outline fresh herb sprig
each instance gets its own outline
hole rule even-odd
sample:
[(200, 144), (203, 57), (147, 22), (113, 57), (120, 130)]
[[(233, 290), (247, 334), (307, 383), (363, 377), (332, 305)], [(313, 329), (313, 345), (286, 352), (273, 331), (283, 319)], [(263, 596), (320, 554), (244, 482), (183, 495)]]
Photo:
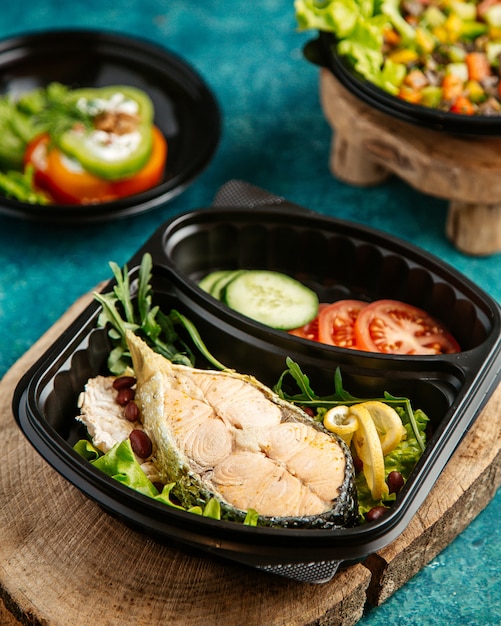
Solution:
[[(301, 371), (301, 367), (289, 357), (286, 358), (287, 369), (281, 375), (274, 388), (275, 392), (283, 399), (305, 407), (326, 409), (341, 405), (353, 405), (367, 401), (367, 398), (362, 399), (353, 396), (343, 388), (342, 378), (340, 368), (336, 369), (334, 376), (334, 394), (326, 396), (318, 396), (311, 387), (309, 377)], [(421, 451), (425, 450), (425, 443), (414, 414), (410, 399), (403, 397), (396, 397), (384, 391), (384, 396), (380, 398), (375, 398), (371, 400), (379, 400), (391, 406), (402, 409), (411, 427)], [(291, 376), (299, 389), (299, 393), (290, 396), (284, 389), (285, 379)]]
[(78, 107), (77, 104), (67, 97), (66, 99), (49, 103), (46, 108), (40, 111), (36, 118), (37, 123), (45, 128), (47, 133), (50, 135), (51, 141), (57, 141), (66, 132), (78, 126), (89, 130), (93, 128), (93, 119), (89, 114)]
[(111, 292), (103, 293), (94, 292), (94, 298), (103, 306), (97, 324), (100, 328), (109, 327), (108, 331), (113, 347), (108, 358), (108, 368), (112, 374), (121, 375), (131, 364), (131, 358), (126, 339), (126, 331), (130, 330), (139, 336), (154, 350), (175, 363), (193, 366), (195, 362), (195, 356), (189, 345), (178, 335), (177, 328), (182, 327), (188, 334), (193, 345), (215, 369), (227, 369), (209, 351), (202, 340), (194, 324), (176, 309), (167, 314), (163, 313), (158, 306), (153, 306), (151, 281), (152, 275), (152, 259), (150, 253), (145, 253), (142, 258), (135, 290), (131, 286), (127, 264), (122, 271), (116, 263), (109, 262), (116, 282)]

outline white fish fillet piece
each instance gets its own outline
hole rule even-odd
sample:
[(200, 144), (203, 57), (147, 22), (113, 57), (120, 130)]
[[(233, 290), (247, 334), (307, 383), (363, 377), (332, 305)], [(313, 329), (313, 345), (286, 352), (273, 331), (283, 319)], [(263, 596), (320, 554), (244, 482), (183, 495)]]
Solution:
[[(128, 438), (133, 429), (144, 430), (141, 422), (130, 422), (123, 417), (123, 408), (116, 401), (117, 392), (113, 387), (114, 376), (98, 376), (88, 380), (84, 390), (80, 395), (78, 402), (80, 413), (75, 418), (85, 425), (92, 440), (94, 446), (104, 453), (108, 452), (115, 445)], [(161, 478), (157, 467), (151, 459), (146, 460), (136, 457), (147, 477), (153, 482), (160, 482)]]
[(105, 453), (109, 451), (114, 445), (126, 439), (135, 427), (133, 423), (126, 420), (122, 415), (123, 409), (115, 400), (117, 393), (113, 388), (114, 377), (98, 376), (89, 380), (80, 396), (78, 404), (81, 412), (77, 419), (85, 424), (95, 447)]

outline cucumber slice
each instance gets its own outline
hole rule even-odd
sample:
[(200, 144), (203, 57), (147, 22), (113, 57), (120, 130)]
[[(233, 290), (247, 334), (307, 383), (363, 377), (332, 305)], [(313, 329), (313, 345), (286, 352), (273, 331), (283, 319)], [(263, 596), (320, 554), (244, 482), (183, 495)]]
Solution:
[(208, 293), (211, 293), (213, 287), (218, 280), (228, 274), (228, 270), (222, 270), (216, 271), (210, 273), (200, 280), (198, 284), (200, 288)]
[(222, 299), (229, 307), (253, 319), (276, 329), (288, 330), (300, 327), (314, 319), (318, 311), (319, 302), (316, 293), (298, 281), (287, 275), (277, 272), (262, 270), (249, 270), (240, 273), (227, 284), (222, 293)]
[(219, 300), (222, 300), (224, 290), (229, 283), (236, 277), (246, 271), (244, 270), (229, 270), (224, 273), (224, 275), (220, 276), (218, 280), (215, 282), (210, 291), (211, 295)]
[(203, 279), (199, 281), (199, 287), (217, 299), (221, 300), (222, 291), (231, 279), (246, 270), (218, 270), (206, 275)]

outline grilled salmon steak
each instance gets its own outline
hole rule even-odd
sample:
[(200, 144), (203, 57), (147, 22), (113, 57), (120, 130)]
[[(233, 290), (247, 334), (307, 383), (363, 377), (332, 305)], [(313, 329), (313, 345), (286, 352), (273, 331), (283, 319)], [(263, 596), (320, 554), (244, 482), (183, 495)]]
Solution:
[(137, 383), (135, 400), (139, 408), (143, 428), (152, 439), (154, 463), (164, 483), (177, 483), (172, 492), (186, 508), (204, 504), (213, 496), (220, 502), (224, 519), (243, 520), (247, 509), (258, 511), (260, 525), (306, 528), (330, 528), (355, 524), (357, 517), (356, 494), (352, 459), (343, 441), (325, 429), (294, 404), (285, 401), (254, 378), (228, 370), (220, 371), (202, 370), (172, 363), (148, 347), (139, 337), (129, 331), (127, 339)]

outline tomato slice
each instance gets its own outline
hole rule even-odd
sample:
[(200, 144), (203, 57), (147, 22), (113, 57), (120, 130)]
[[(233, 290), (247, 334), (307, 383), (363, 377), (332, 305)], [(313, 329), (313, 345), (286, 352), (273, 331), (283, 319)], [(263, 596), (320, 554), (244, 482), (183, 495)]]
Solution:
[(356, 341), (361, 350), (392, 354), (419, 354), (423, 355), (444, 354), (459, 352), (460, 348), (457, 342), (441, 323), (422, 310), (406, 303), (392, 300), (378, 300), (366, 306), (360, 311), (355, 324), (355, 331)]
[(36, 137), (28, 144), (25, 154), (25, 164), (31, 164), (34, 168), (34, 181), (36, 186), (49, 193), (54, 202), (65, 204), (82, 204), (100, 202), (116, 199), (117, 195), (113, 192), (110, 183), (86, 172), (75, 162), (70, 161), (56, 148), (50, 146), (50, 136), (45, 133)]
[(321, 311), (330, 305), (325, 303), (320, 303), (318, 308), (319, 313), (313, 320), (303, 326), (296, 329), (289, 330), (288, 333), (296, 336), (314, 341), (319, 341), (318, 333), (319, 329), (319, 315)]
[(362, 301), (346, 299), (335, 302), (322, 310), (319, 315), (319, 341), (326, 344), (333, 345), (338, 347), (356, 349), (358, 348), (354, 329), (356, 321), (360, 313), (368, 304)]
[(47, 158), (47, 149), (49, 142), (49, 135), (44, 133), (35, 137), (28, 145), (25, 151), (24, 158), (24, 166), (29, 165), (33, 166), (34, 172), (33, 180), (35, 185), (37, 188), (45, 191), (47, 189), (48, 179), (47, 171), (48, 167)]
[(75, 161), (66, 157), (58, 148), (49, 148), (47, 155), (48, 169), (47, 167), (48, 188), (55, 201), (64, 204), (92, 204), (115, 200), (118, 196), (114, 191), (111, 183), (86, 171)]
[(163, 174), (167, 153), (167, 142), (159, 129), (153, 126), (153, 142), (152, 153), (146, 165), (133, 176), (129, 178), (117, 181), (109, 181), (98, 177), (84, 170), (76, 161), (65, 156), (58, 148), (50, 146), (50, 138), (48, 134), (43, 134), (37, 137), (28, 145), (25, 155), (25, 164), (33, 164), (35, 185), (41, 189), (47, 191), (55, 202), (63, 204), (93, 204), (111, 201), (136, 194), (146, 190), (159, 183)]

